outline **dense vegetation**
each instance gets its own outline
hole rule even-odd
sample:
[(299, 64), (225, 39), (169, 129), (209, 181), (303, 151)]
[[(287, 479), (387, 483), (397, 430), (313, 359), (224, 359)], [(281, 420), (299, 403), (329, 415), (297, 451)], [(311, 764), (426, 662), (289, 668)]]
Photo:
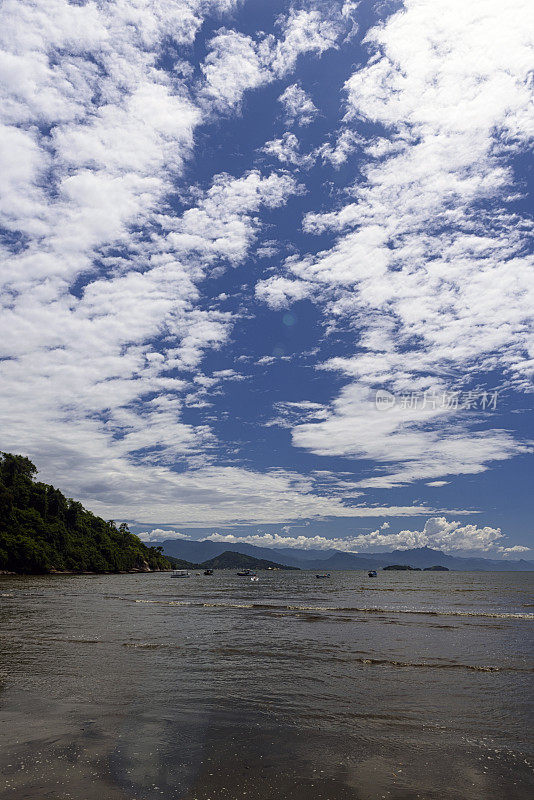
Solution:
[(65, 497), (57, 488), (34, 480), (37, 470), (30, 460), (22, 456), (2, 453), (0, 457), (0, 570), (19, 572), (49, 572), (54, 570), (112, 572), (135, 570), (145, 571), (169, 568), (169, 564), (159, 548), (145, 546), (138, 537), (130, 533), (126, 524), (117, 525), (112, 521), (106, 521), (86, 510), (79, 502)]

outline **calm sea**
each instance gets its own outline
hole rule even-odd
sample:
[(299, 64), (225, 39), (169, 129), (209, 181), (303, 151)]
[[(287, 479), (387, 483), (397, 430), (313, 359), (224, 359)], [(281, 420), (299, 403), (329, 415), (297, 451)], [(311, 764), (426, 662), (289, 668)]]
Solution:
[(225, 800), (302, 800), (531, 799), (534, 795), (532, 730), (534, 597), (534, 573), (380, 573), (375, 580), (360, 572), (333, 572), (331, 579), (319, 580), (310, 572), (262, 572), (257, 583), (225, 571), (208, 578), (193, 572), (189, 578), (173, 579), (169, 574), (86, 576), (0, 577), (0, 797), (15, 800), (138, 800)]

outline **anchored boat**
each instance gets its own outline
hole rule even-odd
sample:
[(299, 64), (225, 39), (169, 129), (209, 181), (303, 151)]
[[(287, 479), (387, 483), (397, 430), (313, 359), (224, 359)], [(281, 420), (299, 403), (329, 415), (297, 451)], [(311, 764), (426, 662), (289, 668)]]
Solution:
[(172, 578), (187, 578), (189, 577), (189, 573), (185, 570), (181, 569), (183, 570), (174, 570), (171, 575)]

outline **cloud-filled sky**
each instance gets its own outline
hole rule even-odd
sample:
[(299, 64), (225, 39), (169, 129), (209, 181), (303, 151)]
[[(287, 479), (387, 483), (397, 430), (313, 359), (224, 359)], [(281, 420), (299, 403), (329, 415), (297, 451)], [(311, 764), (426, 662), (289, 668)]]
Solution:
[(0, 317), (1, 449), (31, 456), (42, 476), (105, 517), (126, 521), (149, 538), (213, 536), (268, 545), (366, 550), (425, 545), (516, 557), (534, 545), (532, 518), (532, 373), (534, 368), (532, 206), (534, 7), (529, 0), (439, 0), (386, 1), (136, 0), (5, 0), (0, 9), (2, 312)]

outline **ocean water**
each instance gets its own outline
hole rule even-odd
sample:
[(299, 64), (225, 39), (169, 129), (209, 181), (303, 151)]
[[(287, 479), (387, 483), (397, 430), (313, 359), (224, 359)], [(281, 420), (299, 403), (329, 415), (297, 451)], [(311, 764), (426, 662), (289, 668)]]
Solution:
[(382, 572), (373, 580), (362, 572), (333, 572), (330, 579), (318, 580), (311, 572), (267, 572), (255, 583), (230, 571), (173, 580), (168, 573), (143, 575), (0, 577), (0, 798), (36, 800), (162, 800), (255, 800), (417, 800), (502, 800), (534, 797), (532, 710), (534, 667), (534, 573), (470, 573)]

